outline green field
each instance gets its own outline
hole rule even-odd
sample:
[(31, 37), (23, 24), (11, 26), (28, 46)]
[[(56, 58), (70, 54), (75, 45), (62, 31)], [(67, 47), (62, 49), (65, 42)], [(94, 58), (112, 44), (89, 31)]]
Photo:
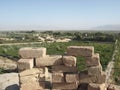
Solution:
[[(4, 46), (0, 46), (0, 56), (2, 56), (10, 58), (14, 60), (18, 60), (20, 58), (18, 54), (18, 50), (23, 47), (46, 47), (47, 49), (47, 54), (54, 55), (54, 54), (56, 55), (61, 54), (59, 55), (64, 55), (64, 54), (66, 50), (67, 46), (75, 45), (76, 46), (94, 46), (95, 50), (95, 53), (99, 53), (100, 55), (101, 63), (103, 67), (103, 69), (104, 71), (108, 63), (111, 59), (113, 53), (114, 47), (114, 43), (104, 43), (100, 42), (102, 43), (98, 42), (85, 42), (71, 41), (73, 42), (63, 43), (48, 43), (36, 44), (20, 45), (16, 45)], [(84, 57), (77, 57), (77, 65), (80, 71), (84, 70), (85, 68), (86, 70), (85, 66), (85, 62)]]

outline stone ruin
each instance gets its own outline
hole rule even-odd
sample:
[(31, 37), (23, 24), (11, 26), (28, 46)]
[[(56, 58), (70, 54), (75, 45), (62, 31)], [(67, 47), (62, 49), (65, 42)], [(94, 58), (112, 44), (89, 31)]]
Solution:
[[(19, 54), (21, 57), (21, 58), (18, 62), (19, 77), (20, 83), (20, 90), (106, 90), (105, 85), (105, 80), (106, 76), (104, 72), (102, 71), (102, 67), (100, 63), (100, 57), (98, 53), (94, 53), (94, 47), (90, 46), (69, 46), (68, 48), (67, 46), (66, 54), (64, 55), (46, 55), (46, 48), (43, 47), (39, 48), (32, 48), (30, 47), (22, 48), (19, 50)], [(88, 70), (81, 72), (77, 69), (76, 63), (77, 59), (75, 58), (78, 56), (84, 56), (85, 58), (85, 62)]]

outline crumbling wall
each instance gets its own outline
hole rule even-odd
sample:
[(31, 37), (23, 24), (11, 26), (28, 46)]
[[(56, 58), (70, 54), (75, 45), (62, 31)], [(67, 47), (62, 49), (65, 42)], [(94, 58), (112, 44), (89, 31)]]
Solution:
[[(46, 48), (26, 48), (22, 48), (19, 50), (19, 54), (21, 57), (21, 58), (18, 62), (18, 66), (20, 81), (20, 90), (43, 90), (47, 89), (52, 90), (85, 90), (81, 88), (82, 84), (84, 84), (88, 85), (86, 89), (87, 90), (106, 90), (105, 87), (105, 74), (102, 70), (102, 67), (100, 63), (100, 58), (98, 53), (94, 53), (94, 47), (90, 46), (69, 46), (66, 51), (66, 55), (46, 55)], [(85, 57), (85, 61), (87, 68), (87, 70), (83, 72), (79, 72), (76, 65), (77, 60), (76, 57), (79, 56), (83, 56)]]

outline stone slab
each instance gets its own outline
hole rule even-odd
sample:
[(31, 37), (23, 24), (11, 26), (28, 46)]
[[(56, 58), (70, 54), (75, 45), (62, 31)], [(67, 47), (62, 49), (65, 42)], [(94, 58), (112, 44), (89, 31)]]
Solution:
[(43, 74), (44, 72), (44, 68), (31, 68), (33, 69), (26, 70), (19, 73), (19, 75), (20, 77), (32, 75), (39, 74)]
[(62, 60), (62, 56), (60, 55), (53, 55), (49, 56), (47, 55), (46, 57), (36, 58), (36, 67), (47, 66), (60, 65), (64, 64), (63, 63)]
[(21, 71), (28, 69), (32, 69), (34, 67), (33, 60), (34, 59), (21, 59), (19, 60), (18, 61), (18, 70)]
[(35, 82), (31, 83), (21, 84), (21, 86), (20, 90), (44, 90), (45, 88), (45, 82)]
[(60, 65), (56, 66), (52, 66), (52, 72), (78, 72), (78, 71), (77, 67), (68, 67), (63, 65)]
[(91, 57), (85, 57), (86, 61), (86, 66), (90, 67), (91, 66), (96, 66), (100, 64), (100, 58), (98, 53), (95, 54)]
[(65, 77), (66, 82), (68, 83), (79, 82), (79, 74), (66, 74)]
[(8, 73), (4, 74), (0, 74), (0, 90), (19, 90), (19, 80), (18, 73)]
[(38, 82), (39, 81), (38, 74), (34, 75), (32, 75), (21, 77), (20, 78), (20, 84), (31, 83)]
[(104, 83), (102, 84), (96, 84), (90, 83), (88, 86), (88, 90), (106, 90), (105, 84)]
[(52, 86), (53, 89), (61, 89), (64, 90), (62, 89), (67, 90), (77, 89), (78, 86), (77, 83), (53, 83)]
[(92, 56), (94, 53), (94, 47), (92, 46), (70, 46), (68, 47), (67, 48), (67, 55), (78, 56), (83, 56), (87, 57), (88, 56)]
[(62, 57), (63, 63), (64, 65), (69, 67), (76, 66), (76, 60), (77, 62), (76, 57), (72, 56), (64, 56)]
[(110, 84), (107, 86), (107, 90), (120, 90), (120, 88), (118, 89), (114, 86), (116, 85)]
[(88, 75), (95, 75), (96, 76), (101, 75), (102, 71), (102, 67), (101, 64), (97, 66), (92, 66), (88, 68)]
[(21, 57), (22, 58), (26, 59), (30, 59), (42, 57), (46, 56), (46, 48), (42, 47), (40, 48), (26, 47), (24, 48), (19, 49), (19, 52), (18, 52)]
[(88, 75), (88, 72), (86, 71), (82, 71), (84, 72), (79, 73), (79, 78), (80, 78), (79, 82), (82, 83), (96, 83), (98, 80), (96, 76), (92, 76)]
[(52, 73), (52, 83), (64, 83), (65, 81), (63, 73), (54, 73), (56, 72)]
[(105, 72), (103, 72), (99, 75), (95, 77), (97, 77), (97, 83), (100, 84), (105, 83), (106, 79), (106, 75)]

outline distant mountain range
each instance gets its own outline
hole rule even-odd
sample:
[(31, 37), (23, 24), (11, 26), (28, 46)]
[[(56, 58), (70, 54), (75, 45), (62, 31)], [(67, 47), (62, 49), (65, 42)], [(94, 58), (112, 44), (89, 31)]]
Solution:
[(120, 25), (102, 25), (104, 26), (99, 26), (91, 28), (93, 30), (120, 30)]

